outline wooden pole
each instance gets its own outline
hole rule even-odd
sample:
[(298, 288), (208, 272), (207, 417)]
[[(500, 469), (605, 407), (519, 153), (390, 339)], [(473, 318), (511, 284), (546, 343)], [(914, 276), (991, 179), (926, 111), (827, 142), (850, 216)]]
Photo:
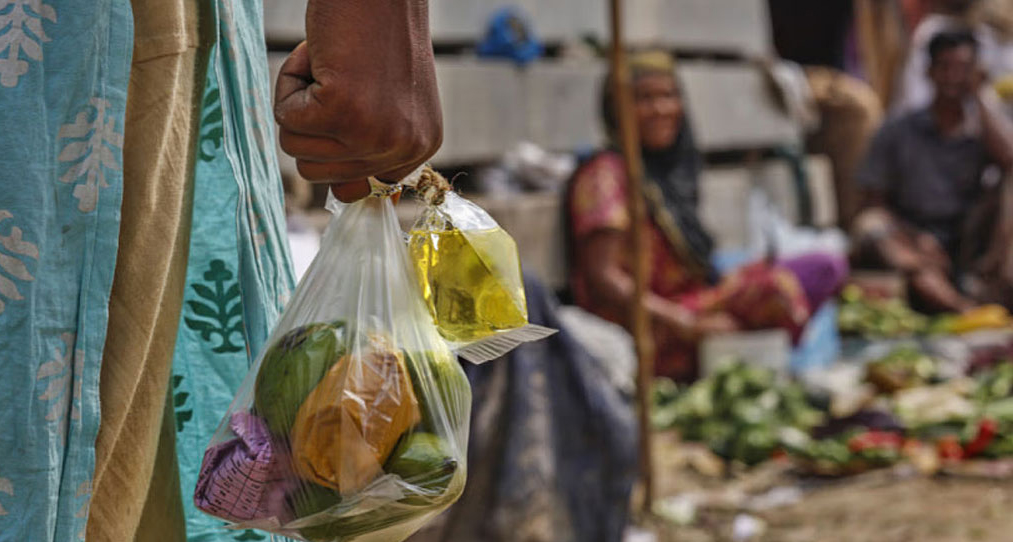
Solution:
[(644, 510), (649, 512), (653, 501), (653, 464), (652, 460), (650, 412), (651, 408), (651, 391), (654, 369), (654, 348), (649, 319), (643, 303), (646, 292), (648, 271), (646, 239), (643, 230), (646, 212), (642, 189), (643, 167), (631, 85), (631, 79), (624, 46), (622, 0), (610, 0), (612, 37), (611, 66), (614, 104), (618, 125), (621, 148), (625, 160), (628, 183), (627, 190), (631, 226), (632, 268), (635, 286), (630, 319), (638, 357), (637, 390), (638, 415), (640, 434), (640, 464), (644, 495)]

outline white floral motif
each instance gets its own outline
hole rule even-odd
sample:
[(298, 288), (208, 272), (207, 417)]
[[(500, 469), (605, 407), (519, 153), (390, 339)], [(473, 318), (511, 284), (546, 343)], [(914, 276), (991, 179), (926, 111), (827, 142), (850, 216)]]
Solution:
[[(44, 32), (42, 18), (55, 23), (57, 18), (55, 9), (39, 0), (0, 0), (0, 12), (10, 10), (0, 16), (0, 30), (7, 29), (0, 37), (0, 53), (7, 51), (6, 57), (0, 57), (0, 85), (7, 87), (16, 87), (20, 76), (28, 72), (28, 62), (19, 58), (22, 50), (28, 58), (40, 62), (43, 57), (41, 43), (52, 41)], [(31, 34), (25, 32), (26, 27)]]
[[(9, 235), (0, 234), (0, 247), (17, 256), (38, 260), (39, 251), (36, 245), (23, 239), (23, 233), (21, 229), (15, 226), (11, 230)], [(0, 250), (0, 271), (4, 271), (9, 276), (22, 281), (33, 281), (34, 277), (30, 273), (24, 261)], [(4, 298), (15, 301), (19, 301), (24, 299), (14, 280), (0, 272), (0, 315), (4, 312), (5, 306)], [(13, 218), (13, 214), (5, 210), (0, 210), (0, 222)]]
[[(10, 496), (14, 496), (14, 490), (13, 483), (9, 479), (5, 478), (0, 478), (0, 493), (6, 494)], [(8, 514), (0, 502), (0, 516), (4, 516)]]
[[(48, 421), (63, 422), (70, 407), (70, 419), (77, 420), (81, 418), (81, 412), (76, 402), (70, 406), (72, 399), (81, 397), (84, 356), (84, 352), (80, 350), (74, 350), (75, 337), (74, 333), (62, 333), (61, 339), (66, 348), (53, 347), (53, 359), (41, 365), (38, 370), (36, 377), (37, 381), (49, 380), (45, 390), (37, 399), (46, 402), (53, 401), (45, 418)], [(59, 423), (60, 435), (66, 436), (66, 423)]]
[(73, 194), (79, 201), (79, 210), (83, 212), (93, 212), (97, 206), (99, 189), (108, 187), (104, 170), (119, 171), (120, 167), (112, 149), (123, 147), (123, 134), (115, 132), (116, 118), (107, 117), (107, 109), (112, 106), (107, 100), (93, 97), (89, 102), (89, 109), (94, 109), (94, 119), (89, 122), (89, 110), (79, 113), (72, 124), (62, 125), (57, 136), (62, 139), (73, 139), (62, 150), (58, 157), (60, 162), (74, 162), (59, 180), (65, 183), (76, 183), (81, 177), (85, 177), (85, 182), (75, 187)]

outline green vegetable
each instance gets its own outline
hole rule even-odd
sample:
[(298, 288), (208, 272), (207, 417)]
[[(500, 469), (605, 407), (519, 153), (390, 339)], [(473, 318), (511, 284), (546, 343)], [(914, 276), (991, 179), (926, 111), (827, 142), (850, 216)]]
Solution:
[(300, 535), (310, 542), (348, 542), (368, 533), (375, 534), (379, 531), (419, 517), (432, 511), (429, 507), (407, 506), (383, 506), (365, 513), (343, 517), (330, 523), (303, 528), (299, 530)]
[(431, 504), (442, 497), (458, 470), (458, 462), (452, 449), (446, 441), (431, 433), (419, 432), (404, 436), (385, 466), (385, 471), (390, 474), (396, 474), (409, 484), (423, 490), (424, 495), (408, 497), (402, 501), (409, 504)]
[(1009, 432), (1010, 427), (1006, 426), (1006, 431), (1001, 432), (984, 451), (982, 455), (985, 457), (995, 458), (1006, 457), (1013, 455), (1013, 436)]
[(655, 409), (651, 417), (657, 427), (678, 429), (684, 440), (705, 443), (714, 453), (724, 458), (754, 464), (767, 460), (776, 449), (789, 446), (786, 440), (799, 441), (798, 437), (784, 438), (798, 434), (783, 429), (793, 428), (805, 431), (822, 422), (823, 416), (809, 404), (801, 387), (795, 384), (777, 382), (774, 372), (764, 368), (743, 363), (733, 363), (722, 367), (708, 378), (697, 382), (675, 397), (670, 398), (657, 390), (672, 389), (662, 383), (655, 390)]
[(992, 402), (985, 406), (984, 411), (984, 415), (991, 418), (1002, 421), (1013, 421), (1013, 397)]
[(847, 287), (842, 295), (842, 304), (839, 310), (838, 322), (841, 333), (854, 334), (870, 337), (878, 337), (893, 338), (925, 334), (931, 330), (929, 318), (914, 311), (900, 299), (879, 299), (866, 296), (859, 287), (852, 285)]
[(671, 378), (659, 377), (653, 381), (652, 395), (654, 404), (660, 404), (669, 402), (675, 399), (680, 394), (679, 386)]
[(288, 332), (272, 345), (263, 358), (255, 384), (254, 403), (255, 412), (265, 419), (270, 430), (278, 435), (287, 435), (293, 425), (298, 411), (304, 401), (330, 367), (345, 355), (345, 326), (341, 321), (333, 324), (320, 323), (303, 326)]
[[(451, 501), (451, 495), (446, 492), (460, 467), (447, 442), (432, 433), (416, 432), (403, 438), (383, 469), (389, 474), (396, 474), (418, 490), (398, 501), (361, 514), (342, 516), (342, 511), (336, 509), (329, 513), (337, 517), (333, 521), (300, 529), (300, 534), (311, 542), (335, 542), (351, 540), (360, 535), (375, 532), (421, 516), (434, 510), (432, 505)], [(305, 518), (341, 503), (341, 497), (336, 492), (308, 483), (292, 496), (297, 517)]]
[(936, 360), (926, 355), (916, 347), (903, 346), (895, 349), (882, 358), (869, 364), (866, 368), (866, 380), (873, 384), (881, 391), (885, 393), (892, 393), (902, 389), (918, 387), (936, 379), (938, 372), (938, 364)]
[(297, 518), (304, 518), (327, 510), (337, 505), (341, 502), (341, 497), (339, 493), (330, 489), (308, 482), (302, 482), (298, 488), (289, 494), (289, 498), (292, 504), (295, 514)]
[(977, 380), (978, 387), (974, 395), (975, 399), (982, 403), (1005, 399), (1013, 395), (1013, 363), (1009, 362), (1005, 362), (996, 366), (990, 370), (978, 375)]
[[(472, 400), (470, 384), (460, 365), (453, 355), (439, 355), (433, 352), (415, 353), (405, 352), (406, 362), (412, 383), (419, 401), (422, 415), (422, 427), (424, 431), (443, 434), (449, 431), (458, 431), (457, 437), (463, 441), (467, 435)], [(443, 427), (444, 419), (447, 425)]]

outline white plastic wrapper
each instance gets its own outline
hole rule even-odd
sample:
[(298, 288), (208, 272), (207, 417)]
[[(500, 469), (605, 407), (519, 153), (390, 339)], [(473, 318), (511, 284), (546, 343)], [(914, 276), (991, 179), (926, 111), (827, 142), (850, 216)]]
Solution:
[(521, 267), (516, 242), (486, 211), (451, 191), (448, 182), (428, 168), (415, 187), (425, 205), (422, 215), (409, 232), (409, 252), (422, 293), (434, 322), (441, 336), (449, 342), (458, 355), (474, 363), (480, 363), (500, 357), (521, 344), (542, 339), (557, 331), (529, 323)]
[(242, 386), (206, 452), (194, 499), (199, 509), (232, 523), (237, 529), (256, 528), (311, 542), (402, 541), (459, 497), (465, 484), (467, 439), (471, 400), (470, 386), (451, 348), (438, 333), (419, 289), (390, 197), (375, 195), (353, 204), (334, 206), (335, 215), (322, 240), (321, 249), (294, 294), (270, 340)]

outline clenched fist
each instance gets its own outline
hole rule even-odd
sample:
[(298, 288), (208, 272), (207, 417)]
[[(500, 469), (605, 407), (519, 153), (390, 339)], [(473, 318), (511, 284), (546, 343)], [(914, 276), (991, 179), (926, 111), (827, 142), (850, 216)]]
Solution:
[(351, 202), (368, 194), (367, 176), (396, 182), (434, 155), (442, 143), (442, 121), (428, 21), (427, 0), (309, 0), (306, 17), (307, 40), (296, 48), (281, 68), (275, 95), (275, 116), (280, 128), (281, 148), (296, 159), (299, 173), (309, 181), (330, 183), (337, 198)]

